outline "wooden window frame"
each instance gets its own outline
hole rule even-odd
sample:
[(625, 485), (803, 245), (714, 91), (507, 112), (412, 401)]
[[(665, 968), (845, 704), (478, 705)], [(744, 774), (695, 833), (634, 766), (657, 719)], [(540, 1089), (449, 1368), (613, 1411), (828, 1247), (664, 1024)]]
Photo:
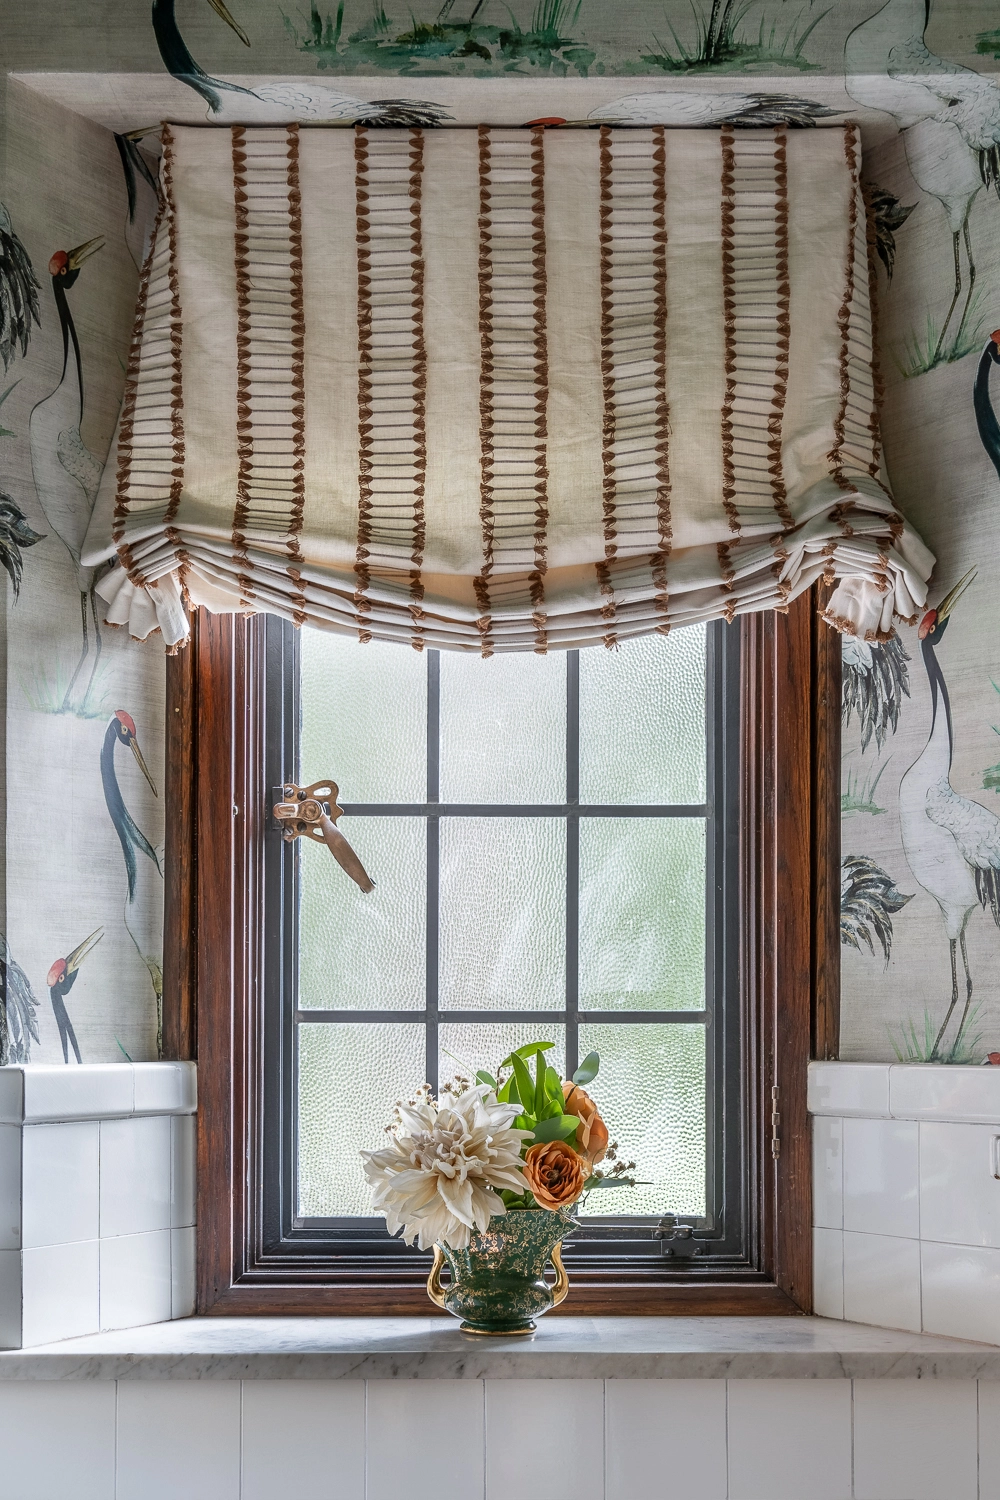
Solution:
[[(812, 1310), (811, 1139), (806, 1101), (808, 1059), (837, 1055), (840, 963), (839, 923), (840, 641), (818, 616), (820, 585), (781, 612), (747, 615), (741, 621), (740, 983), (746, 1076), (747, 1195), (753, 1228), (750, 1264), (737, 1275), (708, 1282), (666, 1268), (660, 1281), (576, 1285), (565, 1314), (797, 1314)], [(164, 1055), (199, 1059), (197, 1312), (211, 1315), (428, 1314), (422, 1285), (380, 1286), (365, 1278), (334, 1284), (322, 1276), (294, 1280), (270, 1265), (258, 1242), (258, 1203), (245, 1164), (254, 1160), (259, 1146), (260, 1046), (259, 1020), (261, 867), (266, 798), (261, 796), (264, 693), (260, 621), (199, 611), (188, 647), (169, 660), (167, 678), (167, 809), (164, 982)]]

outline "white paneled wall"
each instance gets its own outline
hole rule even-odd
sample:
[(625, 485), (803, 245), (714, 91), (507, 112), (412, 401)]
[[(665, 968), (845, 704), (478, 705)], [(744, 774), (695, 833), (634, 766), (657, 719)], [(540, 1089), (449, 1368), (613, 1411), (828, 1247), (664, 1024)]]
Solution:
[(309, 1495), (314, 1500), (502, 1500), (538, 1494), (549, 1500), (671, 1500), (690, 1494), (701, 1500), (1000, 1500), (1000, 1383), (939, 1380), (536, 1380), (204, 1381), (0, 1382), (0, 1432), (4, 1439), (0, 1500), (270, 1500), (277, 1494)]
[(813, 1121), (814, 1181), (814, 1308), (822, 1316), (1000, 1343), (1000, 1067), (824, 1063), (811, 1065), (809, 1092)]
[(124, 1328), (189, 1315), (194, 1305), (195, 1167), (195, 1068), (189, 1063), (61, 1067), (0, 1067), (0, 1348), (20, 1348), (99, 1331)]

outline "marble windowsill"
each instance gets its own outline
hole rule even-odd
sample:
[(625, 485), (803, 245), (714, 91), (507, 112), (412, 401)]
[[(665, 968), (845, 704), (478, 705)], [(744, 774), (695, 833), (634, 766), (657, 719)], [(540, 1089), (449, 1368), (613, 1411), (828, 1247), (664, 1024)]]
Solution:
[(411, 1379), (636, 1378), (640, 1379), (935, 1378), (1000, 1380), (1000, 1348), (954, 1339), (906, 1333), (814, 1317), (765, 1318), (717, 1317), (582, 1318), (558, 1317), (543, 1321), (533, 1339), (479, 1339), (461, 1334), (452, 1321), (439, 1318), (195, 1318), (79, 1338), (22, 1351), (0, 1352), (0, 1380), (225, 1379)]

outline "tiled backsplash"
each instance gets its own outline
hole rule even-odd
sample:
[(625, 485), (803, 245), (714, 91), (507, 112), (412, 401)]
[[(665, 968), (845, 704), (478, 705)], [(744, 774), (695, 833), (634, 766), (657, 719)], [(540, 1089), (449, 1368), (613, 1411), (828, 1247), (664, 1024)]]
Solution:
[(814, 1306), (819, 1315), (1000, 1344), (1000, 1067), (815, 1063), (810, 1067), (809, 1104), (813, 1117), (814, 1183)]
[(192, 1063), (0, 1067), (0, 1348), (20, 1348), (97, 1331), (123, 1328), (190, 1315), (194, 1305), (195, 1145), (196, 1069)]
[(694, 1495), (700, 1500), (1000, 1500), (1000, 1383), (945, 1379), (582, 1380), (228, 1380), (10, 1381), (0, 1383), (0, 1428), (18, 1434), (5, 1453), (0, 1494), (13, 1500), (60, 1496), (82, 1500), (266, 1500), (288, 1492), (350, 1500), (438, 1500), (503, 1500), (532, 1493), (554, 1500), (647, 1500)]

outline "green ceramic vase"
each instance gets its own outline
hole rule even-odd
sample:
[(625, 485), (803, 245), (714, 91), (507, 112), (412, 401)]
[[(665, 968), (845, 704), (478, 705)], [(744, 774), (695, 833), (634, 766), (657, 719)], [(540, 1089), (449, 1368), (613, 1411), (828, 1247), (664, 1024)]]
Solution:
[[(509, 1210), (506, 1215), (493, 1218), (488, 1231), (472, 1234), (468, 1249), (453, 1250), (446, 1245), (435, 1246), (434, 1263), (428, 1282), (428, 1294), (432, 1302), (462, 1319), (461, 1330), (471, 1334), (502, 1336), (534, 1333), (534, 1319), (563, 1301), (568, 1293), (568, 1279), (563, 1268), (559, 1247), (562, 1240), (578, 1226), (567, 1214), (546, 1210)], [(554, 1284), (547, 1283), (543, 1273), (550, 1260), (557, 1274)], [(441, 1283), (441, 1273), (446, 1266), (450, 1271), (450, 1283)]]

